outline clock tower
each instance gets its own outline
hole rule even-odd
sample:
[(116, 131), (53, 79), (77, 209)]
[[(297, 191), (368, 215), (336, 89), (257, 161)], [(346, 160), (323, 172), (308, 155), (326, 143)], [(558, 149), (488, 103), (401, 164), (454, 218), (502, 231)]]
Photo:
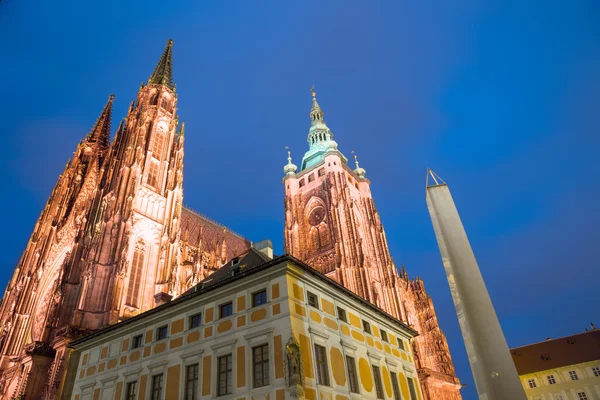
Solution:
[(414, 353), (426, 399), (460, 400), (460, 384), (455, 374), (446, 339), (438, 324), (431, 299), (425, 292), (423, 283), (420, 279), (410, 280), (404, 269), (400, 276), (390, 254), (385, 233), (370, 190), (370, 182), (355, 156), (353, 170), (348, 164), (348, 160), (340, 150), (332, 132), (324, 121), (324, 113), (319, 105), (313, 88), (310, 115), (311, 123), (307, 139), (309, 148), (302, 159), (300, 168), (293, 164), (288, 152), (288, 164), (284, 166), (285, 210), (285, 227), (284, 231), (286, 251), (420, 332), (414, 343)]

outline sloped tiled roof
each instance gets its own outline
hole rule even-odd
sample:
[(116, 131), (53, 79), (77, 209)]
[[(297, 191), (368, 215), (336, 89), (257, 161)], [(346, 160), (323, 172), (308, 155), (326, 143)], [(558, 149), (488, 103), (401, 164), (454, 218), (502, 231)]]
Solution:
[(600, 360), (600, 330), (593, 330), (588, 332), (551, 340), (511, 349), (511, 354), (519, 375), (582, 363), (596, 360)]
[(192, 210), (184, 207), (182, 210), (180, 227), (181, 237), (184, 240), (190, 245), (194, 247), (198, 247), (202, 250), (207, 251), (220, 251), (220, 247), (225, 239), (226, 251), (228, 260), (233, 258), (247, 250), (251, 245), (250, 241), (231, 231), (227, 228)]

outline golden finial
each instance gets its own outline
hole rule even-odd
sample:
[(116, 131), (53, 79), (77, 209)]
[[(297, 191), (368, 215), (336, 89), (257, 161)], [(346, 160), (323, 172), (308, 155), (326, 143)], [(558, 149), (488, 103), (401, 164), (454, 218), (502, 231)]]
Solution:
[(311, 94), (313, 98), (316, 98), (316, 94), (314, 85), (313, 84), (311, 88), (310, 91), (311, 89)]

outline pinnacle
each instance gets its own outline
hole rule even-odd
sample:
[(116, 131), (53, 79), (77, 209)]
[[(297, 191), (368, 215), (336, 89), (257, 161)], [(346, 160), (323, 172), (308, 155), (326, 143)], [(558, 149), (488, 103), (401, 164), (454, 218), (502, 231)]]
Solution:
[(111, 125), (112, 109), (112, 105), (114, 98), (114, 94), (111, 94), (103, 110), (97, 120), (91, 132), (86, 137), (87, 142), (93, 143), (97, 143), (100, 147), (104, 149), (108, 148), (109, 144), (110, 133)]
[(148, 84), (160, 84), (164, 85), (173, 90), (174, 86), (172, 76), (172, 50), (173, 40), (169, 39), (166, 47), (154, 71), (148, 80)]

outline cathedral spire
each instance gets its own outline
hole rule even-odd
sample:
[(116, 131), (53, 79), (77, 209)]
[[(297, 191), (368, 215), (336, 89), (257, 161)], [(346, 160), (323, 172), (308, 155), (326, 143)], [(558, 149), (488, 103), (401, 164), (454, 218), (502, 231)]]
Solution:
[(164, 85), (173, 90), (174, 86), (172, 76), (172, 50), (173, 40), (169, 38), (167, 45), (154, 71), (148, 80), (148, 84), (160, 84)]
[(114, 94), (111, 94), (102, 112), (98, 118), (94, 126), (89, 134), (87, 135), (86, 140), (89, 143), (97, 143), (100, 147), (104, 148), (108, 148), (110, 141), (111, 118), (112, 116), (112, 105), (114, 98)]
[(288, 152), (288, 159), (287, 157), (288, 162), (284, 167), (284, 172), (286, 176), (295, 175), (295, 174), (297, 170), (297, 166), (292, 163), (291, 153), (288, 146), (286, 146), (286, 149), (288, 149), (287, 154)]
[(316, 98), (316, 94), (314, 86), (314, 84), (311, 88), (311, 93), (313, 101), (311, 111), (310, 109), (310, 114), (311, 120), (313, 121), (313, 125), (319, 121), (323, 121), (324, 123), (323, 117), (324, 119), (324, 113), (318, 103)]
[[(313, 86), (311, 87), (312, 105), (310, 112), (311, 124), (307, 140), (309, 145), (309, 149), (305, 154), (302, 160), (301, 171), (322, 161), (326, 152), (337, 151), (338, 144), (333, 139), (333, 134), (324, 121), (324, 113), (316, 99), (316, 93)], [(345, 163), (347, 161), (342, 155)]]

